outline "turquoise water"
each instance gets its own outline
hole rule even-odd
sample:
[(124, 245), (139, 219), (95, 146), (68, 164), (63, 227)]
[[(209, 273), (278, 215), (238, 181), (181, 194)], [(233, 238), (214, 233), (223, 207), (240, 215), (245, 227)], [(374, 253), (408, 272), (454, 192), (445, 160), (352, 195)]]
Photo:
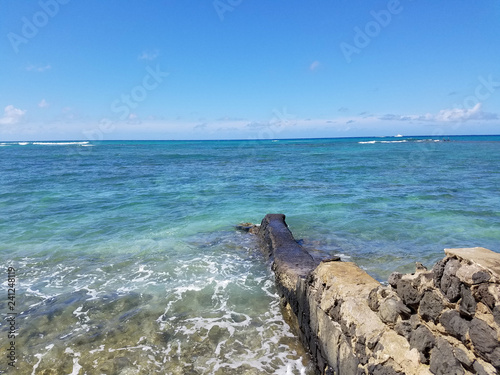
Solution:
[[(294, 334), (282, 318), (269, 264), (263, 258), (252, 235), (236, 232), (233, 226), (241, 222), (260, 222), (266, 213), (285, 213), (290, 228), (306, 247), (356, 262), (381, 282), (394, 270), (412, 272), (415, 260), (430, 266), (443, 256), (443, 248), (481, 246), (500, 252), (500, 136), (439, 138), (427, 137), (244, 141), (150, 141), (0, 143), (0, 257), (4, 268), (2, 287), (7, 290), (7, 266), (16, 268), (17, 364), (20, 373), (80, 374), (310, 374), (310, 365)], [(7, 336), (4, 308), (0, 328), (2, 336)], [(0, 362), (0, 370), (7, 368), (5, 359)], [(2, 353), (7, 351), (2, 337)]]

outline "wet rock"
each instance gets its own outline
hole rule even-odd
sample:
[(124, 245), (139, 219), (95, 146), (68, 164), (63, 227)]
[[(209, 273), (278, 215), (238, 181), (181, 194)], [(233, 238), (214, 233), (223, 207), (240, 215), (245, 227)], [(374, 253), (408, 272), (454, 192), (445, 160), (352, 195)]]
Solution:
[(397, 293), (405, 305), (409, 306), (413, 306), (417, 305), (420, 301), (422, 297), (420, 292), (415, 288), (411, 281), (402, 279), (397, 282)]
[(469, 327), (469, 325), (467, 321), (461, 317), (459, 312), (455, 310), (450, 310), (443, 313), (439, 319), (439, 321), (448, 333), (459, 339), (463, 341), (465, 340), (465, 336)]
[(258, 235), (257, 234), (259, 233), (260, 227), (259, 225), (255, 225), (251, 227), (248, 232), (252, 234)]
[(390, 285), (394, 288), (398, 287), (397, 286), (397, 282), (401, 279), (403, 275), (401, 273), (397, 272), (392, 272), (388, 279), (389, 286)]
[(496, 331), (492, 328), (484, 321), (475, 317), (470, 324), (469, 334), (472, 342), (474, 346), (474, 351), (481, 355), (484, 359), (488, 359), (488, 354), (492, 353), (499, 344), (497, 337)]
[(208, 333), (208, 337), (211, 342), (216, 345), (220, 342), (227, 336), (228, 332), (226, 328), (218, 327), (220, 326), (216, 325), (212, 327)]
[(439, 316), (444, 308), (443, 303), (440, 297), (436, 292), (432, 291), (426, 291), (420, 303), (418, 311), (420, 315), (424, 320), (428, 321), (433, 320), (431, 321), (436, 321)]
[(318, 265), (318, 262), (304, 249), (296, 242), (285, 221), (285, 215), (281, 214), (268, 214), (263, 218), (259, 231), (259, 235), (261, 247), (273, 261), (272, 268), (276, 275), (276, 281), (280, 294), (289, 300), (292, 309), (296, 314), (296, 300), (295, 289), (299, 278), (306, 278), (309, 273)]
[(452, 346), (445, 340), (438, 337), (436, 346), (431, 350), (430, 357), (430, 370), (433, 374), (440, 375), (461, 375), (466, 374), (460, 363), (454, 355)]
[(241, 223), (235, 226), (236, 229), (241, 231), (246, 232), (254, 233), (254, 234), (258, 231), (259, 227), (259, 226), (256, 225), (248, 222), (244, 223)]
[(425, 364), (429, 364), (429, 357), (431, 349), (435, 346), (435, 339), (434, 337), (428, 328), (424, 326), (421, 326), (411, 333), (409, 342), (411, 348), (415, 348), (419, 351), (420, 357), (420, 361)]
[(476, 306), (477, 304), (469, 288), (462, 284), (461, 289), (461, 298), (462, 296), (460, 303), (460, 314), (468, 318), (472, 318), (474, 315), (476, 311)]
[(117, 371), (119, 371), (132, 366), (132, 364), (130, 360), (126, 357), (118, 357), (114, 359), (114, 366)]

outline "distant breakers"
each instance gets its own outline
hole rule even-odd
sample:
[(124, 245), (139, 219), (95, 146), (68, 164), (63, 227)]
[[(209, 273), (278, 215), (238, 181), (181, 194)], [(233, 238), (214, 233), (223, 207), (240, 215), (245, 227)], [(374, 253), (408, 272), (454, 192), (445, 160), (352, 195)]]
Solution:
[(347, 62), (350, 63), (352, 60), (351, 56), (354, 54), (358, 54), (371, 43), (371, 40), (375, 38), (380, 34), (381, 30), (389, 25), (392, 20), (392, 16), (395, 15), (400, 14), (403, 10), (399, 0), (389, 0), (387, 4), (387, 9), (378, 11), (372, 10), (370, 13), (373, 18), (372, 21), (367, 22), (363, 30), (357, 26), (354, 28), (355, 34), (353, 38), (353, 45), (345, 42), (340, 43), (340, 48)]
[(40, 0), (38, 3), (41, 9), (33, 14), (31, 18), (26, 17), (22, 17), (21, 35), (10, 31), (7, 36), (15, 53), (19, 53), (19, 46), (26, 43), (38, 34), (39, 30), (47, 25), (50, 19), (55, 17), (59, 13), (60, 5), (66, 5), (71, 0)]

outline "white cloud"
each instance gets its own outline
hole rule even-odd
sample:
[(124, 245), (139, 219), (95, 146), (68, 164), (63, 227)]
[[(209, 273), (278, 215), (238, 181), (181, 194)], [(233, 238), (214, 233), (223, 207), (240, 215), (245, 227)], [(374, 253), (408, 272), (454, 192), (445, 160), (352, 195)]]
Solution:
[(143, 51), (138, 57), (139, 60), (152, 60), (156, 59), (159, 55), (159, 51), (157, 50), (153, 50), (155, 51)]
[(134, 113), (131, 113), (127, 118), (126, 122), (128, 123), (126, 124), (141, 124), (142, 122), (138, 115)]
[(43, 108), (45, 108), (49, 106), (49, 103), (44, 99), (43, 99), (38, 103), (38, 107)]
[(16, 108), (12, 105), (7, 105), (4, 110), (4, 114), (0, 119), (0, 125), (10, 125), (15, 124), (21, 121), (27, 111)]
[(483, 112), (481, 103), (477, 103), (474, 107), (470, 109), (460, 108), (444, 109), (435, 114), (428, 113), (424, 115), (405, 115), (387, 114), (379, 117), (380, 120), (389, 121), (422, 121), (445, 122), (465, 122), (471, 120), (492, 120), (500, 118), (496, 113)]
[(459, 122), (471, 120), (487, 120), (498, 119), (498, 115), (494, 113), (490, 113), (482, 111), (481, 107), (482, 107), (481, 103), (477, 103), (472, 109), (462, 109), (458, 108), (441, 110), (436, 116), (436, 120), (441, 121), (447, 122), (452, 121)]
[(320, 67), (321, 63), (319, 61), (315, 61), (313, 62), (312, 62), (309, 68), (311, 71), (315, 71), (316, 70)]
[(44, 66), (39, 66), (31, 65), (27, 66), (26, 69), (28, 71), (43, 72), (47, 70), (51, 69), (51, 65), (48, 64)]

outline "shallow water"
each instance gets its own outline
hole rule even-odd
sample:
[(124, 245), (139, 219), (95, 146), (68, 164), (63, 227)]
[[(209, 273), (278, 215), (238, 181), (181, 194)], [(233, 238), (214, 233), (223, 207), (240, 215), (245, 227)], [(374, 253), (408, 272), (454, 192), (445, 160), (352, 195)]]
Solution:
[[(7, 290), (7, 266), (17, 268), (16, 306), (18, 334), (16, 344), (18, 373), (89, 374), (309, 374), (308, 357), (281, 316), (272, 274), (252, 235), (236, 232), (233, 226), (240, 222), (259, 222), (267, 212), (284, 212), (294, 234), (306, 247), (355, 261), (382, 282), (393, 270), (412, 271), (416, 260), (429, 266), (443, 255), (443, 247), (483, 246), (500, 252), (500, 137), (451, 137), (451, 142), (422, 137), (398, 139), (391, 138), (267, 141), (173, 142), (121, 142), (41, 144), (1, 143), (0, 152), (0, 257), (4, 266), (2, 289)], [(6, 314), (2, 310), (1, 336), (7, 335)], [(2, 353), (7, 351), (2, 337)], [(8, 363), (3, 358), (0, 369)]]

